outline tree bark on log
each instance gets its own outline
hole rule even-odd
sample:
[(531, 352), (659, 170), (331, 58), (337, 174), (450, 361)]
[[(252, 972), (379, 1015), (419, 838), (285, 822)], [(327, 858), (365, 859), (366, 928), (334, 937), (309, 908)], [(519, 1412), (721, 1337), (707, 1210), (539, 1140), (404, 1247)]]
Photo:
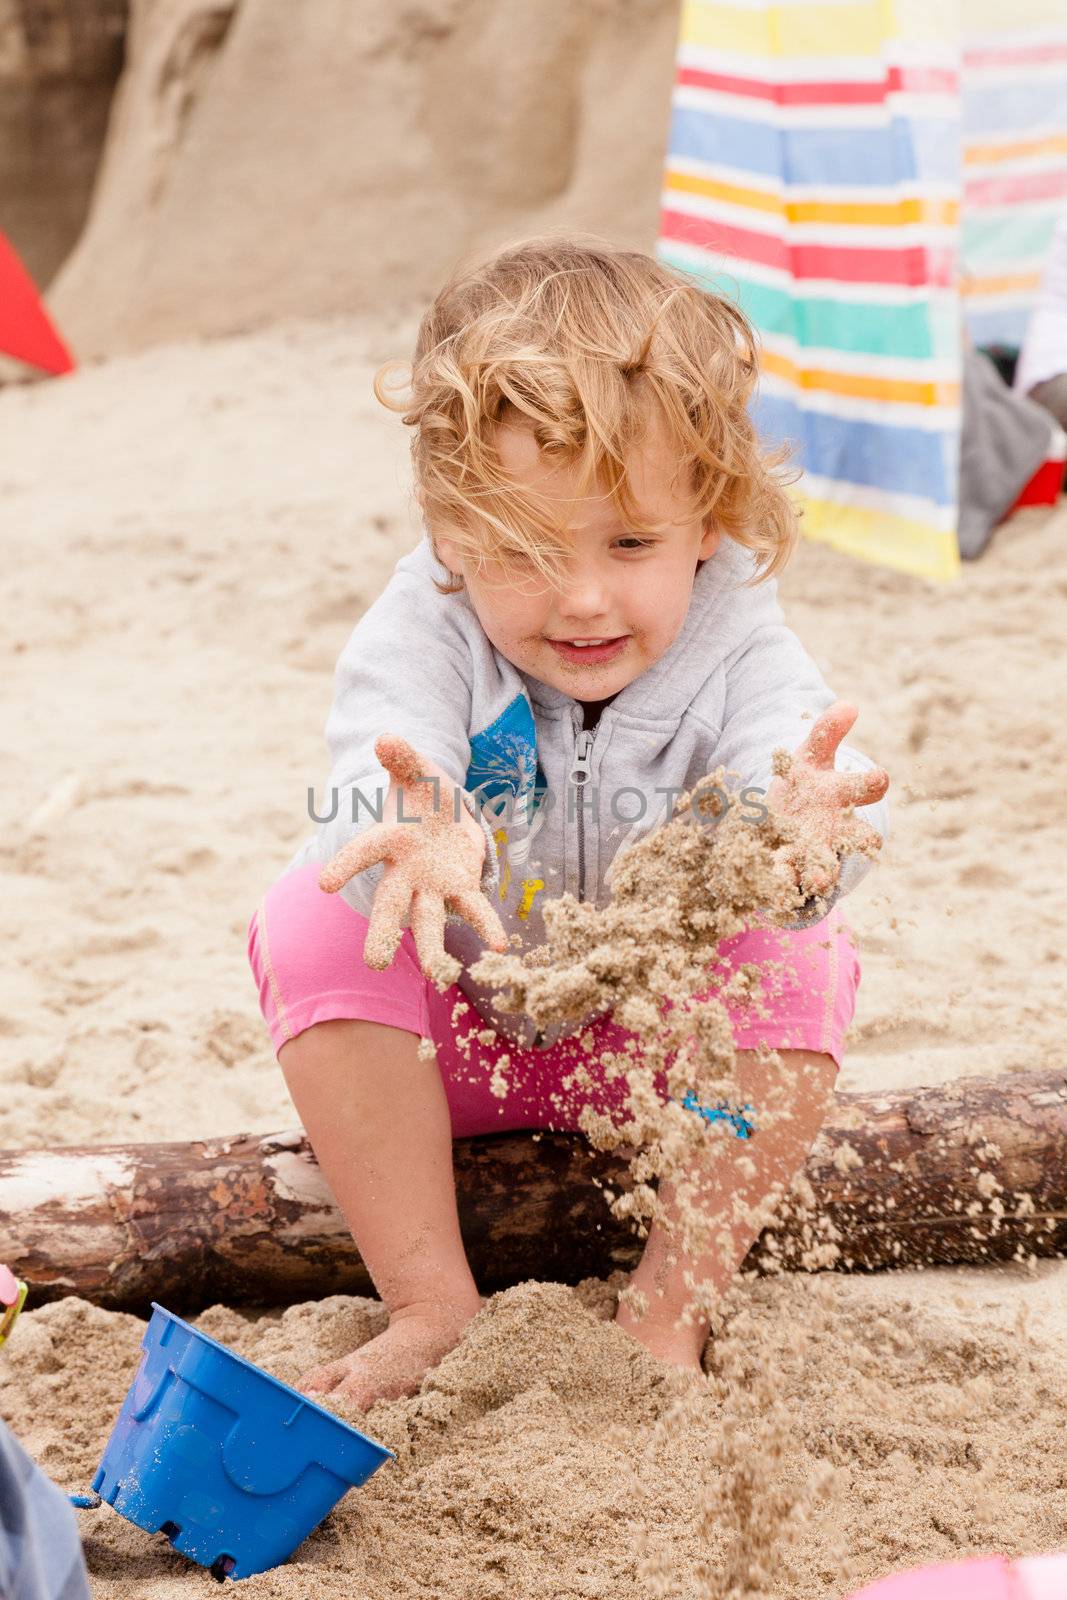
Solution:
[[(32, 1304), (76, 1293), (107, 1308), (144, 1312), (153, 1298), (189, 1312), (216, 1301), (270, 1305), (341, 1292), (373, 1293), (370, 1280), (304, 1137), (298, 1132), (205, 1141), (0, 1152), (0, 1259), (29, 1282)], [(845, 1269), (986, 1262), (1067, 1253), (1067, 1074), (1056, 1072), (964, 1080), (934, 1088), (838, 1095), (806, 1168), (817, 1206), (813, 1217), (789, 1205), (749, 1258), (749, 1266), (812, 1264), (811, 1247), (831, 1237)], [(495, 1134), (456, 1142), (455, 1165), (462, 1228), (475, 1276), (486, 1291), (532, 1278), (570, 1282), (634, 1265), (642, 1246), (630, 1227), (613, 1219), (599, 1185), (622, 1190), (629, 1181), (624, 1161), (592, 1152), (582, 1136), (544, 1133)]]

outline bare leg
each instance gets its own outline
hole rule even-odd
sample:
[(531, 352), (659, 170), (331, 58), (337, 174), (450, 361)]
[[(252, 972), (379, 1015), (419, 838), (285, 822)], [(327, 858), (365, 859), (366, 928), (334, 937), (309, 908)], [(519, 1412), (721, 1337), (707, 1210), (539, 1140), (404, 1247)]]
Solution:
[[(640, 1318), (625, 1302), (619, 1305), (616, 1321), (661, 1360), (698, 1370), (711, 1321), (704, 1306), (691, 1321), (678, 1322), (694, 1299), (685, 1275), (697, 1284), (710, 1283), (719, 1295), (726, 1289), (758, 1234), (761, 1224), (752, 1218), (768, 1200), (784, 1192), (804, 1160), (824, 1121), (837, 1069), (829, 1054), (783, 1049), (781, 1068), (762, 1064), (754, 1051), (738, 1051), (738, 1076), (744, 1102), (755, 1106), (756, 1133), (746, 1141), (735, 1140), (716, 1125), (711, 1134), (730, 1139), (730, 1159), (714, 1162), (695, 1202), (704, 1214), (724, 1220), (714, 1246), (693, 1261), (680, 1254), (678, 1242), (661, 1223), (652, 1224), (643, 1257), (632, 1275), (631, 1284), (647, 1298), (648, 1310)], [(663, 1184), (659, 1192), (670, 1216), (677, 1213), (672, 1185)], [(771, 1105), (777, 1114), (761, 1129), (759, 1112)]]
[(438, 1066), (419, 1059), (417, 1036), (382, 1024), (333, 1019), (316, 1024), (282, 1046), (278, 1057), (299, 1116), (391, 1321), (386, 1331), (352, 1354), (306, 1373), (302, 1385), (307, 1392), (338, 1391), (365, 1409), (377, 1400), (415, 1392), (424, 1376), (454, 1345), (481, 1304), (461, 1240), (453, 1175), (451, 1122)]

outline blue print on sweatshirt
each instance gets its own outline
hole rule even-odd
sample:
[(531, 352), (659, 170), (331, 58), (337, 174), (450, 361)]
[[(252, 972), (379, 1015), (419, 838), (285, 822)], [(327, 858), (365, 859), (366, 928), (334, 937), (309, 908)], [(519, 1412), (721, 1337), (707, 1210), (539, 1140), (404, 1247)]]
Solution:
[(527, 699), (520, 693), (488, 727), (470, 738), (471, 755), (464, 786), (469, 791), (475, 791), (486, 800), (493, 800), (504, 794), (519, 796), (545, 787), (545, 780), (537, 758), (536, 733), (532, 710)]

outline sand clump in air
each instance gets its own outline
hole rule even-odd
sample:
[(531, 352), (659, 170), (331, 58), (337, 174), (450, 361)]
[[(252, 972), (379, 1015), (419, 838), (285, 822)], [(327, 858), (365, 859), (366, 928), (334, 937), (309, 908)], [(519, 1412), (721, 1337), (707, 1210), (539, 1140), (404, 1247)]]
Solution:
[[(706, 1212), (700, 1197), (711, 1166), (748, 1160), (732, 1126), (704, 1119), (697, 1108), (729, 1117), (744, 1103), (727, 999), (741, 1004), (750, 1015), (762, 1015), (782, 963), (742, 964), (727, 976), (715, 969), (718, 945), (756, 921), (772, 925), (792, 919), (835, 854), (840, 857), (853, 837), (853, 812), (843, 812), (831, 845), (814, 844), (793, 818), (775, 810), (752, 822), (730, 798), (728, 775), (721, 767), (679, 798), (672, 820), (631, 847), (612, 864), (610, 903), (600, 908), (567, 895), (544, 906), (546, 944), (526, 954), (485, 954), (472, 970), (477, 978), (498, 988), (494, 1001), (506, 1010), (526, 1012), (539, 1027), (609, 1011), (632, 1035), (632, 1043), (575, 1069), (573, 1093), (592, 1087), (592, 1071), (625, 1082), (625, 1111), (618, 1119), (584, 1106), (578, 1123), (597, 1150), (630, 1150), (631, 1189), (607, 1196), (616, 1217), (633, 1219), (642, 1237), (653, 1219), (664, 1223), (691, 1259), (704, 1254), (722, 1231), (724, 1252), (731, 1252), (725, 1223), (766, 1225), (785, 1191), (774, 1189), (755, 1217), (745, 1213), (738, 1200), (730, 1217)], [(778, 1073), (777, 1090), (753, 1112), (757, 1131), (788, 1115), (796, 1066), (765, 1045), (759, 1053)], [(712, 1283), (691, 1282), (692, 1305), (713, 1308), (718, 1294)], [(671, 1217), (654, 1185), (669, 1181), (675, 1209)], [(775, 752), (776, 771), (788, 777), (792, 757)], [(833, 1265), (831, 1244), (806, 1264)], [(804, 1209), (804, 1178), (798, 1181), (795, 1208)], [(877, 856), (878, 840), (863, 850)]]

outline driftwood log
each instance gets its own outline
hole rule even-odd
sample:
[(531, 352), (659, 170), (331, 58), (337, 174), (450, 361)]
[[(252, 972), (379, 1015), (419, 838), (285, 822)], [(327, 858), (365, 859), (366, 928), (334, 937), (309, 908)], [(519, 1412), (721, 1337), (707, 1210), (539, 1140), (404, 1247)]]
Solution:
[[(106, 1307), (144, 1312), (152, 1298), (189, 1311), (214, 1302), (277, 1304), (339, 1292), (372, 1292), (368, 1275), (301, 1133), (189, 1142), (0, 1152), (0, 1258), (29, 1282), (34, 1304), (74, 1293)], [(815, 1220), (787, 1212), (753, 1251), (754, 1266), (773, 1256), (791, 1267), (811, 1260), (811, 1242), (833, 1238), (846, 1269), (984, 1262), (1067, 1253), (1067, 1074), (1055, 1072), (963, 1080), (936, 1088), (839, 1095), (806, 1169), (816, 1200)], [(570, 1282), (634, 1264), (642, 1245), (629, 1227), (613, 1219), (599, 1185), (626, 1188), (627, 1171), (621, 1160), (594, 1153), (578, 1135), (512, 1133), (458, 1141), (454, 1151), (462, 1228), (475, 1275), (487, 1291), (533, 1277)]]

